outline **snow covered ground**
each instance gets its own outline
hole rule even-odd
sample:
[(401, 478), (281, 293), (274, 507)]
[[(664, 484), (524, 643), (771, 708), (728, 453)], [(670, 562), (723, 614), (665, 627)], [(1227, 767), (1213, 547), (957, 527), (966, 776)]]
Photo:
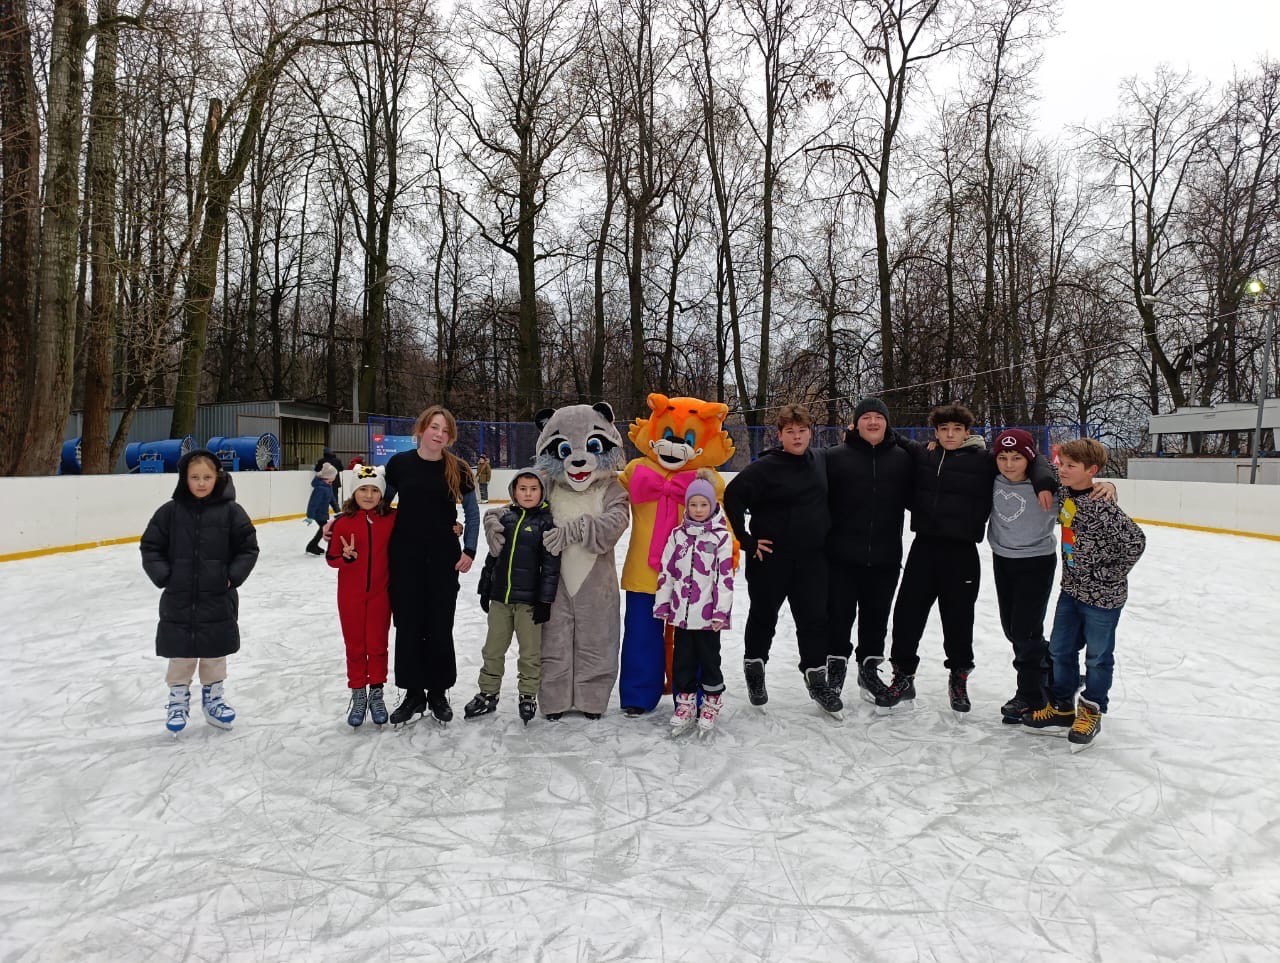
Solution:
[(1276, 960), (1280, 944), (1280, 543), (1151, 527), (1120, 630), (1112, 709), (1097, 745), (1073, 756), (1064, 741), (1000, 725), (997, 706), (1013, 692), (1008, 646), (1000, 636), (988, 559), (979, 610), (972, 718), (960, 724), (947, 708), (936, 614), (922, 648), (918, 709), (887, 719), (852, 701), (842, 728), (818, 716), (795, 671), (794, 626), (784, 613), (771, 665), (769, 714), (748, 707), (739, 675), (745, 594), (725, 646), (729, 706), (712, 740), (671, 740), (665, 714), (519, 725), (514, 706), (514, 652), (498, 716), (463, 722), (460, 707), (473, 694), (484, 621), (473, 594), (479, 566), (465, 578), (456, 633), (461, 680), (451, 697), (459, 718), (445, 730), (425, 721), (403, 732), (345, 726), (346, 693), (330, 569), (301, 551), (309, 531), (296, 521), (261, 526), (262, 560), (242, 593), (243, 652), (232, 659), (227, 692), (240, 717), (230, 734), (195, 721), (176, 741), (163, 730), (163, 662), (152, 655), (157, 593), (141, 573), (136, 544), (0, 564), (3, 658), (0, 823), (0, 957), (6, 960), (321, 960), (350, 958), (448, 960)]

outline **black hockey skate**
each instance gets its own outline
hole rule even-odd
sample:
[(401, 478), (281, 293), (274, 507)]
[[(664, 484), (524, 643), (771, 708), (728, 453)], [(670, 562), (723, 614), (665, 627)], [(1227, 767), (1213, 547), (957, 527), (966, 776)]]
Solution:
[(828, 656), (826, 662), (826, 669), (827, 685), (836, 695), (840, 695), (846, 680), (848, 664), (848, 658), (839, 656)]
[(967, 679), (971, 670), (952, 670), (949, 674), (948, 693), (952, 710), (960, 718), (971, 710), (972, 706), (967, 691)]
[(1016, 695), (1001, 706), (1001, 716), (1003, 724), (1021, 724), (1023, 714), (1032, 711), (1034, 707), (1028, 702)]
[(761, 659), (744, 659), (744, 672), (750, 704), (754, 706), (763, 706), (769, 701), (765, 681), (765, 662)]
[(882, 708), (888, 708), (892, 705), (888, 696), (888, 688), (883, 681), (879, 673), (879, 667), (883, 660), (877, 657), (867, 657), (858, 667), (858, 673), (857, 682), (860, 696), (866, 701)]
[(535, 695), (529, 695), (521, 694), (519, 700), (519, 704), (518, 709), (520, 718), (526, 726), (536, 716), (537, 708), (537, 701)]
[(1099, 705), (1081, 697), (1079, 701), (1074, 722), (1068, 734), (1072, 753), (1081, 751), (1091, 745), (1093, 741), (1100, 731), (1102, 726), (1102, 715)]
[(390, 721), (393, 726), (398, 727), (409, 725), (421, 718), (427, 707), (426, 697), (422, 690), (406, 692), (400, 703), (390, 716)]
[(428, 709), (438, 723), (445, 724), (453, 720), (453, 711), (447, 699), (443, 694), (435, 693), (427, 693), (426, 700)]
[(825, 712), (835, 719), (842, 719), (843, 703), (838, 694), (828, 686), (825, 667), (805, 670), (804, 678), (810, 697)]
[(916, 696), (914, 684), (914, 676), (902, 673), (895, 666), (893, 682), (886, 688), (883, 701), (877, 701), (877, 711), (883, 713), (888, 712), (905, 703), (914, 703)]
[(499, 695), (480, 692), (464, 706), (464, 718), (469, 719), (492, 713), (496, 710), (499, 700)]

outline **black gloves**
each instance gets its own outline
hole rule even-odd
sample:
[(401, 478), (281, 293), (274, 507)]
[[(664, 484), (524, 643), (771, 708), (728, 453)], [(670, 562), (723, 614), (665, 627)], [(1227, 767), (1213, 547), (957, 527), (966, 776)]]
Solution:
[(539, 625), (545, 624), (550, 618), (550, 614), (551, 604), (539, 602), (533, 605), (533, 620), (534, 624)]

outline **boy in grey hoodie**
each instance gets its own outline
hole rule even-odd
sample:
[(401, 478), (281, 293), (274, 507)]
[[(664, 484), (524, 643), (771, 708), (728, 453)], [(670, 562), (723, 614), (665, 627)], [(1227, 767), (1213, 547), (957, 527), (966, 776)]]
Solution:
[(1020, 724), (1023, 713), (1046, 705), (1045, 688), (1049, 667), (1048, 642), (1044, 633), (1044, 620), (1056, 570), (1057, 548), (1055, 535), (1056, 511), (1042, 509), (1027, 473), (1037, 454), (1031, 435), (1022, 429), (1006, 429), (995, 438), (993, 448), (999, 473), (993, 483), (992, 507), (986, 536), (993, 554), (993, 570), (1002, 630), (1013, 648), (1013, 664), (1017, 677), (1017, 693), (1000, 708), (1003, 723)]

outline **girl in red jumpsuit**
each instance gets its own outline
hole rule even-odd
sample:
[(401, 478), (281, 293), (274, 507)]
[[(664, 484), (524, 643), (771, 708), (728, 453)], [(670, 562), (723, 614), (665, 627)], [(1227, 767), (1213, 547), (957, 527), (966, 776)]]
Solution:
[(388, 671), (388, 639), (391, 616), (389, 592), (387, 544), (396, 519), (395, 512), (385, 501), (385, 481), (371, 465), (356, 468), (355, 488), (342, 513), (333, 523), (326, 559), (339, 572), (337, 590), (338, 610), (346, 651), (348, 683), (351, 693), (347, 722), (353, 727), (362, 725), (367, 711), (375, 725), (383, 725), (389, 720), (383, 693)]

